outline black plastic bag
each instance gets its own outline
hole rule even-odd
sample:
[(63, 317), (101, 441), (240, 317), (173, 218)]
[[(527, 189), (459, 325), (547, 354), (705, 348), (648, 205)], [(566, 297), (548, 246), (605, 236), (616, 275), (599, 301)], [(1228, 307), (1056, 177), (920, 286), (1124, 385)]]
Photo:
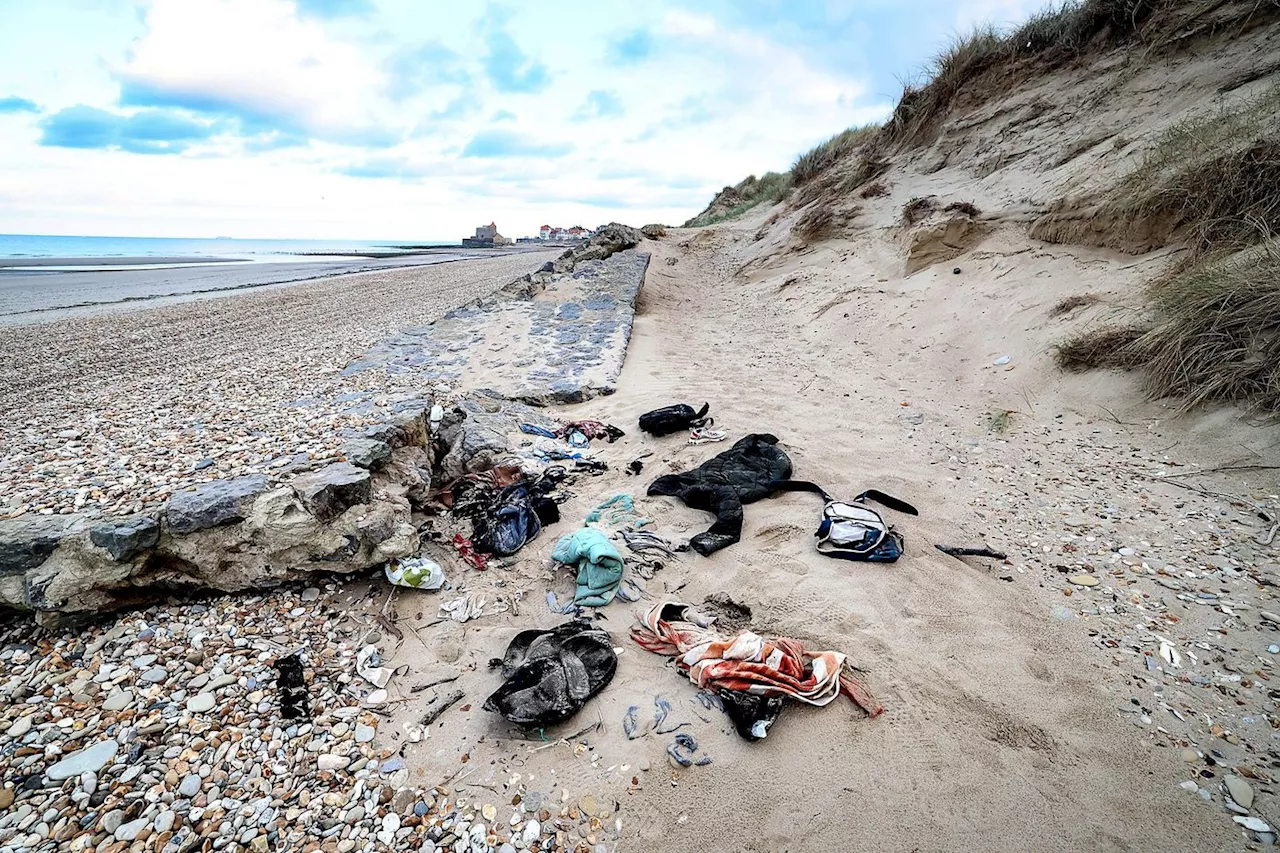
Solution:
[(739, 735), (748, 740), (754, 741), (765, 738), (768, 730), (781, 714), (784, 706), (784, 699), (779, 696), (761, 696), (737, 690), (721, 689), (718, 694), (723, 704), (726, 713), (733, 722)]
[(701, 409), (697, 411), (687, 404), (672, 405), (648, 412), (640, 416), (639, 425), (642, 430), (656, 436), (665, 436), (686, 429), (703, 425), (709, 410), (709, 403), (704, 403)]

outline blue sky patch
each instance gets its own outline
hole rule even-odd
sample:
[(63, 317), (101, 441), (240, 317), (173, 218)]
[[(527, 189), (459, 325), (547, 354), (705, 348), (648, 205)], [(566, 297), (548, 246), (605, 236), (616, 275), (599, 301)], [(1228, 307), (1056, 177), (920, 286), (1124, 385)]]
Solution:
[(191, 144), (209, 139), (216, 133), (213, 127), (176, 113), (156, 109), (143, 111), (130, 115), (114, 113), (83, 105), (63, 109), (41, 122), (43, 131), (40, 144), (51, 147), (86, 149), (118, 149), (139, 154), (178, 154), (186, 150)]
[(37, 113), (41, 110), (36, 103), (28, 99), (16, 96), (8, 96), (10, 97), (0, 98), (0, 114), (9, 114), (25, 112), (32, 113)]
[(484, 158), (529, 157), (554, 158), (565, 156), (573, 150), (573, 145), (566, 143), (541, 143), (531, 140), (516, 133), (499, 130), (486, 130), (477, 134), (466, 144), (461, 153), (461, 157)]

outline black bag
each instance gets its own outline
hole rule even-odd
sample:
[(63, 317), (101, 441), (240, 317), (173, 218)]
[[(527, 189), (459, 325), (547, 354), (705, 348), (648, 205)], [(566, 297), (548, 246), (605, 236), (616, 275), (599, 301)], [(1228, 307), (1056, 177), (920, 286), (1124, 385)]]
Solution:
[(709, 410), (709, 403), (704, 403), (701, 409), (697, 411), (687, 404), (679, 404), (665, 407), (645, 413), (639, 419), (640, 429), (655, 436), (661, 437), (693, 427), (703, 426), (707, 421), (706, 415)]

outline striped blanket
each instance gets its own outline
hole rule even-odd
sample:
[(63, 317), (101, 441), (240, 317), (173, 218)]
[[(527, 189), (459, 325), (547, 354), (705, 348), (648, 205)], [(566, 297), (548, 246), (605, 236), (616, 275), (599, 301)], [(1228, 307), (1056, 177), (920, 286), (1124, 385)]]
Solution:
[(632, 639), (648, 651), (673, 657), (694, 683), (703, 688), (736, 690), (764, 696), (786, 696), (812, 705), (825, 706), (842, 693), (874, 718), (884, 709), (845, 667), (846, 655), (832, 651), (810, 652), (799, 641), (783, 638), (766, 638), (747, 630), (728, 637), (685, 618), (692, 615), (687, 605), (669, 602), (649, 608), (631, 632)]

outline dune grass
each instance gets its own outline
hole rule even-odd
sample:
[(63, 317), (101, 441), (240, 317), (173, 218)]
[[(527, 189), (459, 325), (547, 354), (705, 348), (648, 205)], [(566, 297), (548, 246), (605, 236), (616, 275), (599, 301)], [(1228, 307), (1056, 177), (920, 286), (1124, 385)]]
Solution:
[[(753, 191), (754, 176), (735, 187), (744, 196), (732, 204), (710, 205), (707, 210), (685, 223), (686, 227), (698, 227), (733, 219), (761, 203), (779, 201), (793, 186), (800, 189), (792, 201), (792, 207), (803, 207), (822, 197), (852, 192), (887, 169), (886, 155), (892, 146), (910, 146), (927, 140), (959, 96), (968, 91), (975, 101), (997, 97), (1028, 74), (1008, 74), (1003, 80), (986, 80), (983, 76), (1003, 68), (1012, 69), (1018, 60), (1032, 58), (1054, 63), (1081, 53), (1097, 42), (1116, 43), (1141, 37), (1143, 23), (1155, 12), (1189, 0), (1072, 0), (1038, 13), (1012, 32), (984, 25), (948, 44), (924, 70), (922, 83), (906, 85), (891, 118), (883, 125), (850, 126), (797, 157), (789, 173), (769, 173), (757, 181), (763, 186)], [(843, 181), (815, 184), (820, 179), (828, 179), (833, 171), (843, 171)]]
[(1056, 317), (1068, 315), (1080, 308), (1095, 304), (1102, 300), (1094, 293), (1085, 293), (1066, 297), (1058, 301), (1049, 312), (1051, 317)]
[(1147, 331), (1140, 327), (1127, 325), (1109, 325), (1084, 331), (1073, 335), (1056, 345), (1053, 354), (1055, 363), (1061, 371), (1080, 372), (1093, 369), (1128, 369), (1141, 366), (1142, 360), (1132, 347)]
[(1171, 229), (1188, 229), (1193, 258), (1257, 244), (1265, 234), (1280, 233), (1280, 101), (1280, 85), (1253, 97), (1228, 103), (1209, 114), (1184, 121), (1166, 131), (1147, 154), (1141, 165), (1111, 192), (1108, 207), (1121, 213), (1126, 221), (1165, 219)]
[(1280, 239), (1271, 238), (1259, 246), (1202, 263), (1170, 279), (1150, 286), (1150, 295), (1155, 311), (1156, 325), (1128, 348), (1145, 367), (1148, 389), (1155, 397), (1180, 396), (1188, 407), (1214, 402), (1242, 401), (1270, 413), (1280, 413)]
[[(970, 92), (974, 101), (995, 98), (1034, 73), (1029, 69), (1021, 73), (1011, 73), (1019, 61), (1032, 59), (1050, 66), (1080, 54), (1099, 42), (1111, 44), (1141, 38), (1143, 25), (1152, 14), (1188, 0), (1073, 0), (1037, 13), (1012, 32), (1003, 32), (991, 26), (982, 26), (952, 40), (924, 71), (924, 83), (905, 86), (901, 97), (885, 129), (893, 143), (908, 146), (929, 140), (938, 124), (962, 93)], [(1002, 79), (993, 72), (1008, 71)]]
[(868, 154), (867, 147), (874, 147), (880, 132), (880, 125), (865, 125), (846, 129), (797, 157), (791, 171), (795, 185), (802, 186), (853, 155), (857, 153)]
[[(769, 172), (758, 178), (752, 174), (733, 187), (725, 187), (702, 213), (685, 222), (683, 227), (702, 227), (736, 218), (760, 204), (772, 204), (782, 199), (793, 186), (791, 172)], [(732, 201), (727, 205), (717, 205), (724, 200)]]

